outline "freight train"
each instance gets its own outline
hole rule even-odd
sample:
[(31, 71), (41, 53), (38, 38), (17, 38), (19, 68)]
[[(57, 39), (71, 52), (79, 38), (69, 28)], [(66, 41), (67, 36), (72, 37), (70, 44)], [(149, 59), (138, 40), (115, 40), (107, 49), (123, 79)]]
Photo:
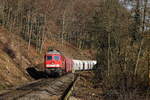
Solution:
[(65, 57), (62, 53), (57, 50), (50, 50), (47, 52), (46, 53), (44, 57), (44, 69), (45, 73), (49, 75), (58, 74), (60, 76), (66, 73), (72, 72), (80, 70), (89, 70), (93, 69), (93, 68), (96, 63), (96, 61), (94, 60), (77, 60), (71, 59), (67, 57)]

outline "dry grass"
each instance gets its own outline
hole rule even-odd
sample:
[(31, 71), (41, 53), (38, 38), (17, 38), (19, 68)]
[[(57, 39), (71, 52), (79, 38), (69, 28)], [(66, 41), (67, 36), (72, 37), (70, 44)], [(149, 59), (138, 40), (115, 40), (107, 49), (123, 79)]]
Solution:
[(80, 78), (77, 82), (76, 84), (71, 98), (75, 98), (73, 99), (77, 98), (77, 100), (81, 100), (79, 99), (84, 100), (103, 100), (101, 95), (103, 94), (102, 91), (102, 89), (100, 88), (95, 88), (93, 83), (94, 73), (90, 71), (84, 71), (86, 72), (81, 72), (80, 74)]

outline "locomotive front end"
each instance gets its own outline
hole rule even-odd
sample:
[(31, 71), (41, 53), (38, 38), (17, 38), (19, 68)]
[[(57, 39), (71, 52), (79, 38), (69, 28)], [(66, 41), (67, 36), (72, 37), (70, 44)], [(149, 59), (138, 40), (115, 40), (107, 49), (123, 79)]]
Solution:
[(59, 74), (57, 75), (62, 75), (63, 71), (64, 71), (64, 67), (63, 63), (64, 61), (63, 56), (58, 52), (54, 51), (52, 52), (48, 52), (45, 56), (45, 71), (48, 75)]

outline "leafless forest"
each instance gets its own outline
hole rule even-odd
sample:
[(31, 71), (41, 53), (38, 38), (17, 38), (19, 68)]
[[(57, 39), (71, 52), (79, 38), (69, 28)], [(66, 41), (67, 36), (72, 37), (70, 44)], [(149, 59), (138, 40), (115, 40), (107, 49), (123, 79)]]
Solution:
[[(58, 41), (63, 45), (64, 41), (69, 42), (74, 45), (80, 49), (88, 49), (96, 51), (96, 58), (98, 63), (95, 67), (95, 78), (94, 84), (98, 87), (102, 86), (105, 93), (109, 96), (119, 100), (149, 100), (150, 90), (149, 91), (150, 81), (149, 73), (150, 61), (150, 23), (150, 1), (148, 0), (87, 0), (0, 0), (0, 26), (5, 28), (11, 32), (19, 35), (28, 42), (28, 50), (33, 44), (38, 52), (42, 52), (44, 43), (49, 39), (53, 40)], [(125, 6), (130, 4), (133, 3), (133, 9), (128, 10)]]

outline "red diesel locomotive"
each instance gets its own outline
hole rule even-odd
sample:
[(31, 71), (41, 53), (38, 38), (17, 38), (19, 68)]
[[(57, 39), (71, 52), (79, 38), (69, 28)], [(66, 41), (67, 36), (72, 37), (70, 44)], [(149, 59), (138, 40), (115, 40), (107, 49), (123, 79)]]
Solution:
[(44, 60), (44, 69), (46, 73), (46, 74), (50, 75), (57, 74), (60, 76), (65, 73), (72, 72), (73, 62), (71, 59), (65, 57), (63, 54), (56, 50), (52, 50), (48, 51), (45, 55)]

